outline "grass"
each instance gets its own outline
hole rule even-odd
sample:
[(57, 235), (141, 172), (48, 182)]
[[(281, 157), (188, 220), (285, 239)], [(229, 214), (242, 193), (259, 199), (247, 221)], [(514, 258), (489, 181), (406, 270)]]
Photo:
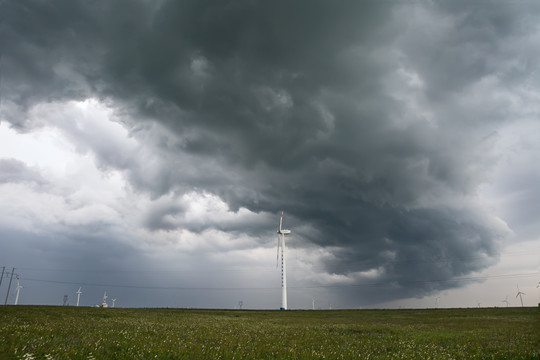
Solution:
[(388, 310), (279, 311), (199, 310), (188, 309), (141, 309), (29, 306), (2, 306), (0, 310), (0, 358), (17, 359), (269, 359), (540, 359), (540, 309), (534, 308)]

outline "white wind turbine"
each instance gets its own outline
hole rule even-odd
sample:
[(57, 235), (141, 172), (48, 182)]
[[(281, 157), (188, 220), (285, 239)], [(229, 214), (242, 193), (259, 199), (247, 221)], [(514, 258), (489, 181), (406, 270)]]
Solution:
[(14, 305), (17, 305), (18, 303), (19, 296), (20, 290), (24, 287), (20, 285), (19, 280), (17, 277), (16, 297), (15, 300)]
[(107, 298), (106, 292), (105, 290), (104, 294), (103, 301), (101, 305), (101, 307), (105, 307), (104, 308), (108, 307), (108, 305), (106, 301), (108, 297)]
[(506, 307), (508, 307), (509, 306), (508, 297), (507, 295), (506, 297), (503, 301), (502, 299), (502, 302), (506, 303)]
[(285, 236), (290, 234), (291, 232), (290, 230), (286, 230), (282, 229), (283, 211), (282, 211), (280, 219), (279, 228), (277, 232), (278, 233), (277, 256), (277, 262), (276, 267), (279, 264), (280, 250), (281, 247), (281, 274), (282, 300), (282, 304), (280, 310), (287, 310), (287, 294), (286, 273), (285, 250), (286, 246), (285, 241)]
[(527, 295), (519, 290), (519, 286), (517, 284), (517, 288), (518, 292), (516, 296), (516, 299), (519, 295), (521, 301), (521, 305), (523, 308), (523, 304), (522, 295)]
[(82, 292), (81, 293), (81, 288), (83, 287), (79, 287), (78, 291), (76, 292), (77, 296), (77, 301), (76, 305), (77, 307), (79, 306), (80, 296)]
[(112, 298), (114, 299), (111, 299), (112, 303), (112, 308), (116, 307), (115, 306), (115, 304), (116, 298)]

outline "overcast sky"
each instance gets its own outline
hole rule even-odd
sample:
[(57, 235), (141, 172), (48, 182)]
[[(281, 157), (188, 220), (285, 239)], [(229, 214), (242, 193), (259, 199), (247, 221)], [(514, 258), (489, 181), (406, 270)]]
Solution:
[[(285, 210), (284, 227), (290, 229), (287, 255), (290, 308), (337, 308), (465, 306), (520, 306), (517, 287), (524, 292), (523, 304), (533, 306), (540, 301), (540, 156), (540, 4), (536, 1), (379, 1), (281, 0), (273, 1), (2, 0), (2, 49), (0, 61), (0, 266), (15, 267), (22, 287), (19, 304), (61, 304), (65, 294), (74, 305), (78, 287), (82, 286), (81, 305), (98, 304), (106, 290), (117, 306), (150, 306), (235, 308), (241, 300), (245, 308), (280, 308), (280, 275), (276, 265), (277, 228), (281, 210)], [(6, 295), (9, 278), (4, 277), (0, 290), (1, 302)], [(7, 302), (14, 303), (14, 284)]]

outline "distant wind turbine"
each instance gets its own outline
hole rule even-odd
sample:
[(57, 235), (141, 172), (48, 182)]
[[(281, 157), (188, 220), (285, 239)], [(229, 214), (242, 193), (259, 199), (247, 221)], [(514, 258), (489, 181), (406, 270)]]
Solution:
[(106, 301), (108, 297), (107, 298), (106, 292), (105, 290), (103, 298), (103, 303), (102, 301), (101, 307), (105, 307), (104, 308), (108, 307), (108, 305)]
[(17, 305), (18, 303), (19, 296), (20, 290), (24, 287), (22, 286), (21, 286), (19, 282), (19, 278), (17, 278), (16, 296), (15, 300), (14, 305)]
[(115, 304), (116, 298), (112, 298), (114, 299), (111, 299), (112, 303), (112, 308), (116, 307), (115, 306)]
[(281, 274), (282, 300), (282, 304), (280, 310), (287, 310), (287, 295), (286, 272), (285, 251), (286, 247), (285, 240), (285, 236), (290, 234), (291, 232), (290, 230), (286, 230), (282, 229), (283, 211), (282, 211), (279, 224), (279, 228), (277, 232), (278, 233), (277, 256), (277, 265), (279, 264), (280, 250), (281, 247)]
[(78, 291), (76, 292), (77, 296), (77, 301), (76, 305), (77, 307), (79, 306), (80, 296), (82, 292), (81, 293), (81, 288), (83, 287), (79, 287)]
[(524, 305), (523, 304), (522, 295), (527, 295), (519, 290), (519, 286), (517, 286), (518, 294), (517, 292), (516, 299), (519, 295), (521, 302), (521, 306), (523, 307)]
[(504, 301), (503, 299), (502, 302), (506, 303), (507, 307), (509, 306), (508, 297), (507, 295)]

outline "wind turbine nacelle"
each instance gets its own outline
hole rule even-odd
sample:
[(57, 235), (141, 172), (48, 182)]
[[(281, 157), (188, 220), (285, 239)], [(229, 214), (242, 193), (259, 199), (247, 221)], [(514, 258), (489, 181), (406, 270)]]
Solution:
[(289, 230), (278, 230), (278, 233), (285, 235), (288, 235), (292, 232)]

